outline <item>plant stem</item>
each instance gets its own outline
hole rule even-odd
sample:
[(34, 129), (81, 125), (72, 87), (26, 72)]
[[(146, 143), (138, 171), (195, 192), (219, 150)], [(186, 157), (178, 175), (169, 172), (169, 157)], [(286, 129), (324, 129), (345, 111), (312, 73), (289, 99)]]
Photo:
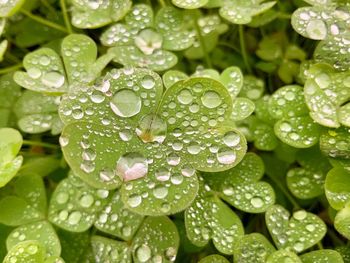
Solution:
[(18, 64), (8, 67), (1, 69), (0, 70), (0, 74), (5, 74), (16, 70), (22, 68), (22, 63), (18, 63)]
[(65, 33), (69, 33), (68, 32), (65, 27), (62, 27), (62, 26), (45, 19), (39, 16), (33, 14), (23, 9), (20, 11), (26, 16), (30, 18), (35, 21), (47, 26), (63, 32)]
[(218, 43), (218, 45), (229, 48), (236, 52), (236, 53), (241, 54), (241, 50), (235, 46), (227, 42), (224, 42), (222, 41)]
[(42, 4), (43, 5), (47, 8), (50, 13), (56, 17), (57, 17), (57, 15), (56, 10), (50, 5), (51, 4), (46, 1), (48, 0), (40, 0), (40, 1)]
[(39, 146), (47, 148), (55, 149), (59, 149), (60, 147), (57, 145), (43, 142), (39, 141), (33, 141), (27, 140), (23, 140), (23, 145), (35, 146)]
[(252, 71), (252, 70), (249, 64), (247, 52), (245, 44), (244, 35), (244, 30), (243, 25), (239, 25), (239, 37), (241, 50), (242, 56), (247, 70), (251, 75)]
[(68, 15), (67, 9), (66, 5), (65, 0), (60, 0), (60, 4), (64, 20), (65, 24), (65, 25), (69, 34), (72, 34), (73, 33), (72, 29)]
[(317, 246), (321, 251), (323, 248), (323, 246), (321, 242), (319, 242), (318, 241)]
[(159, 4), (163, 7), (167, 6), (166, 5), (165, 1), (163, 0), (158, 0)]
[(302, 208), (300, 206), (297, 202), (285, 187), (278, 179), (273, 176), (272, 176), (269, 174), (266, 175), (280, 188), (280, 189), (290, 202), (293, 205), (294, 209), (298, 209)]
[(204, 58), (208, 68), (212, 68), (212, 63), (208, 54), (207, 51), (206, 45), (199, 26), (198, 23), (198, 21), (194, 20), (195, 27), (196, 29), (200, 44), (201, 47), (204, 55)]

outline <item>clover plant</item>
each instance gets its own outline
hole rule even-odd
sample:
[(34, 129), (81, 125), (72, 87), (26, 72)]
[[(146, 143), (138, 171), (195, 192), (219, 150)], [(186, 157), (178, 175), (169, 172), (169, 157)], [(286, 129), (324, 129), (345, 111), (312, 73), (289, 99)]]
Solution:
[(302, 0), (280, 1), (245, 0), (0, 0), (0, 262), (7, 263), (150, 263), (184, 262), (215, 263), (349, 263), (350, 258), (350, 3), (346, 0)]

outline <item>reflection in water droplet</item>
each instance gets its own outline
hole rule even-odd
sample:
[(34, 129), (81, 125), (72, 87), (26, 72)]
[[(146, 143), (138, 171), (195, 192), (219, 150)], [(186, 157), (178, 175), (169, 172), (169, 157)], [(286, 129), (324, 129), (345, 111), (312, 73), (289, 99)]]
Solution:
[(123, 89), (116, 92), (110, 102), (110, 106), (113, 112), (119, 116), (122, 117), (130, 117), (134, 116), (140, 112), (141, 108), (141, 98), (133, 91), (129, 89)]
[(149, 114), (147, 115), (142, 117), (137, 128), (136, 127), (136, 132), (140, 139), (144, 142), (156, 142), (161, 143), (165, 140), (166, 136), (167, 126), (165, 121), (157, 115), (153, 114)]
[(132, 133), (131, 131), (127, 129), (124, 129), (119, 132), (119, 137), (120, 135), (121, 140), (126, 141), (130, 141), (132, 138)]
[(136, 194), (134, 195), (130, 195), (128, 198), (127, 202), (129, 206), (134, 208), (140, 205), (142, 201), (142, 197), (140, 195), (136, 195)]
[(253, 207), (256, 208), (260, 208), (264, 205), (264, 201), (259, 197), (253, 197), (250, 201)]
[(58, 88), (62, 87), (65, 82), (65, 77), (61, 74), (58, 72), (48, 72), (50, 73), (46, 73), (41, 77), (41, 81), (42, 83), (50, 88)]
[(142, 245), (136, 249), (136, 255), (137, 259), (141, 262), (147, 262), (151, 257), (151, 250), (148, 245), (144, 244)]
[(231, 132), (227, 132), (224, 136), (223, 140), (226, 145), (230, 147), (234, 147), (238, 145), (240, 142), (240, 138), (239, 134), (235, 133), (237, 132), (229, 131)]
[(165, 181), (169, 180), (170, 176), (171, 175), (169, 170), (165, 168), (162, 167), (160, 168), (155, 172), (155, 176), (158, 181)]
[(208, 108), (215, 108), (219, 106), (221, 104), (222, 100), (218, 93), (214, 91), (206, 91), (204, 95), (201, 98), (201, 100), (204, 106)]
[(155, 81), (153, 77), (149, 75), (145, 75), (141, 81), (141, 86), (146, 89), (152, 89), (155, 85)]
[(137, 153), (127, 153), (120, 157), (117, 163), (117, 174), (122, 177), (124, 181), (128, 181), (138, 179), (143, 177), (147, 174), (148, 170), (148, 163), (146, 159), (141, 154)]
[(229, 148), (223, 148), (219, 150), (217, 154), (217, 159), (219, 163), (224, 164), (231, 164), (235, 162), (236, 158), (236, 154)]
[(190, 90), (188, 89), (182, 89), (177, 97), (178, 101), (182, 104), (186, 105), (191, 103), (193, 100), (193, 96)]
[(169, 165), (174, 166), (175, 166), (179, 164), (181, 159), (179, 155), (178, 157), (178, 155), (174, 153), (170, 153), (167, 157), (167, 161)]

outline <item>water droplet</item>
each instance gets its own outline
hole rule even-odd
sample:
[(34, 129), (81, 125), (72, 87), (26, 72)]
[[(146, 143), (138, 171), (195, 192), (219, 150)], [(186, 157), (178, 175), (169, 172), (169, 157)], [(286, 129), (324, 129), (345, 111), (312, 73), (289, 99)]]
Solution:
[(259, 197), (253, 197), (250, 201), (253, 207), (257, 208), (261, 208), (264, 204), (264, 201)]
[(178, 101), (182, 104), (186, 105), (191, 103), (193, 100), (193, 96), (190, 90), (188, 89), (182, 89), (177, 97)]
[(156, 142), (161, 143), (165, 140), (166, 136), (167, 126), (165, 121), (157, 115), (155, 114), (149, 114), (143, 117), (142, 117), (136, 129), (136, 132), (140, 139), (144, 142)]
[(122, 177), (124, 181), (128, 181), (138, 179), (143, 177), (147, 174), (148, 170), (148, 163), (146, 159), (141, 154), (137, 153), (127, 153), (122, 156), (119, 159), (117, 163), (117, 174), (121, 176)]
[(67, 146), (69, 142), (69, 138), (66, 137), (62, 135), (59, 137), (59, 142), (61, 146), (62, 147), (63, 147)]
[(171, 175), (169, 170), (165, 168), (160, 168), (155, 172), (155, 176), (158, 181), (168, 181), (170, 177), (170, 175)]
[(324, 40), (327, 34), (327, 27), (325, 23), (321, 20), (317, 19), (312, 19), (314, 20), (310, 20), (306, 27), (306, 32), (310, 38), (314, 39), (315, 40)]
[(201, 98), (201, 100), (204, 106), (208, 108), (215, 108), (219, 106), (221, 104), (222, 100), (218, 93), (214, 91), (208, 91), (204, 93), (204, 94)]
[(227, 148), (223, 148), (219, 150), (217, 154), (217, 159), (219, 163), (224, 164), (230, 164), (234, 163), (236, 159), (236, 155), (231, 149)]
[(234, 147), (238, 145), (240, 142), (240, 138), (239, 134), (235, 133), (237, 132), (229, 131), (231, 132), (228, 132), (224, 135), (223, 140), (226, 145), (230, 147)]
[(153, 77), (149, 75), (145, 75), (141, 81), (141, 86), (146, 89), (152, 89), (155, 85), (155, 81)]
[(176, 248), (172, 247), (170, 247), (166, 249), (165, 252), (165, 258), (171, 262), (174, 262), (176, 258), (176, 254), (177, 254)]
[(75, 225), (79, 223), (81, 219), (82, 215), (79, 211), (75, 211), (71, 213), (68, 218), (68, 223), (72, 225)]
[(304, 245), (300, 242), (296, 242), (293, 246), (293, 247), (296, 252), (300, 252), (304, 249)]
[(141, 262), (147, 262), (151, 257), (151, 250), (148, 245), (144, 244), (140, 246), (136, 249), (136, 255), (137, 259)]
[(33, 255), (37, 253), (38, 251), (38, 246), (34, 245), (29, 245), (31, 246), (28, 246), (27, 250), (29, 254)]
[(161, 199), (165, 198), (168, 194), (168, 188), (164, 187), (166, 186), (158, 185), (160, 186), (156, 186), (153, 190), (153, 194), (156, 198)]
[(44, 55), (45, 56), (41, 56), (39, 60), (39, 63), (44, 66), (46, 66), (50, 64), (51, 60), (48, 56)]
[(282, 122), (280, 126), (281, 131), (286, 132), (290, 132), (292, 130), (292, 126), (288, 123), (286, 122)]
[(135, 44), (144, 54), (149, 55), (153, 54), (154, 51), (161, 48), (163, 40), (162, 35), (156, 32), (151, 29), (144, 29), (137, 36), (136, 35), (134, 39)]
[(300, 210), (298, 211), (297, 211), (293, 213), (293, 217), (297, 220), (304, 220), (307, 216), (307, 212), (304, 210)]
[(187, 148), (187, 150), (190, 154), (194, 155), (198, 154), (201, 150), (200, 145), (198, 143), (194, 142), (192, 142)]
[(132, 139), (132, 135), (133, 135), (130, 130), (126, 129), (121, 130), (119, 133), (119, 137), (120, 135), (121, 140), (126, 141), (130, 141)]
[(37, 68), (31, 67), (33, 68), (29, 68), (27, 71), (28, 75), (32, 78), (34, 79), (38, 79), (42, 74), (41, 70)]
[(41, 78), (41, 82), (45, 85), (51, 88), (58, 88), (62, 87), (65, 82), (65, 77), (61, 74), (58, 72), (48, 72), (50, 73), (45, 73)]
[(91, 207), (91, 206), (94, 202), (94, 199), (92, 195), (88, 194), (83, 196), (82, 196), (80, 200), (80, 204), (81, 206), (86, 208)]
[(110, 102), (110, 106), (113, 112), (119, 116), (122, 117), (130, 117), (134, 116), (140, 112), (141, 108), (141, 98), (133, 91), (129, 89), (123, 89), (116, 92)]
[(105, 97), (102, 92), (96, 90), (96, 91), (93, 92), (90, 98), (91, 98), (91, 101), (95, 103), (99, 103), (98, 104), (103, 102), (105, 99)]
[(134, 208), (140, 205), (142, 201), (142, 199), (140, 195), (133, 194), (135, 195), (130, 195), (128, 198), (127, 202), (129, 206)]
[(306, 228), (309, 232), (313, 232), (316, 228), (314, 224), (308, 224), (307, 226), (306, 224)]
[(194, 175), (196, 171), (194, 168), (189, 165), (184, 165), (181, 169), (181, 171), (182, 175), (186, 177), (190, 177)]
[(167, 157), (167, 161), (169, 165), (174, 166), (175, 166), (179, 164), (181, 159), (179, 155), (178, 157), (178, 155), (174, 153), (170, 153)]
[(57, 203), (62, 204), (64, 204), (68, 201), (69, 197), (68, 193), (62, 192), (61, 192), (57, 194), (56, 199)]

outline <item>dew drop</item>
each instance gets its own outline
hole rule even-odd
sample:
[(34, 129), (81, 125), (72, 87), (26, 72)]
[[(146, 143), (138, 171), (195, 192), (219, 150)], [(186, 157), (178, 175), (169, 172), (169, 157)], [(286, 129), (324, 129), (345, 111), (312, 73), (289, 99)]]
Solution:
[(81, 219), (82, 215), (79, 211), (75, 211), (71, 213), (68, 218), (68, 223), (72, 225), (75, 225), (79, 223)]
[(137, 259), (141, 262), (147, 262), (151, 257), (151, 250), (148, 245), (144, 244), (140, 246), (136, 249), (136, 255)]
[(264, 201), (259, 197), (253, 197), (250, 201), (253, 207), (256, 208), (260, 208), (264, 205)]
[(164, 255), (165, 253), (165, 258), (171, 262), (174, 262), (175, 261), (177, 252), (175, 248), (174, 247), (170, 247), (166, 249)]
[(126, 141), (130, 141), (132, 139), (132, 135), (131, 131), (127, 129), (124, 129), (119, 132), (119, 137), (122, 139), (120, 140)]
[(295, 219), (301, 221), (299, 220), (304, 220), (307, 216), (307, 212), (304, 210), (299, 210), (301, 211), (297, 211), (293, 213), (293, 216)]
[(229, 131), (231, 132), (228, 132), (224, 135), (223, 140), (225, 144), (226, 145), (230, 147), (234, 147), (238, 145), (240, 142), (240, 138), (239, 134), (235, 133), (237, 132)]
[(201, 100), (204, 106), (211, 109), (211, 108), (215, 108), (219, 106), (221, 104), (222, 100), (218, 93), (214, 91), (208, 91), (204, 93), (204, 94), (201, 98)]
[(155, 176), (158, 181), (168, 181), (170, 177), (170, 175), (171, 175), (169, 170), (165, 168), (161, 167), (163, 168), (159, 168), (155, 173)]
[(148, 163), (145, 157), (142, 155), (138, 153), (127, 153), (122, 156), (119, 159), (117, 163), (117, 173), (124, 181), (128, 181), (138, 179), (143, 177), (147, 175), (148, 169)]
[(47, 72), (49, 73), (45, 73), (41, 78), (41, 81), (42, 83), (50, 88), (58, 88), (62, 87), (65, 82), (65, 77), (61, 74), (58, 72)]
[(62, 192), (61, 192), (57, 194), (56, 199), (57, 203), (60, 204), (64, 204), (68, 201), (69, 197), (68, 193)]
[(92, 195), (88, 194), (83, 196), (82, 196), (79, 202), (80, 202), (80, 205), (85, 208), (87, 208), (92, 207), (90, 206), (94, 203), (94, 199)]
[(141, 86), (146, 89), (152, 89), (155, 85), (155, 81), (153, 77), (149, 75), (145, 75), (141, 81)]
[(318, 19), (313, 19), (315, 20), (310, 20), (306, 27), (306, 32), (310, 38), (311, 38), (315, 40), (324, 40), (327, 34), (327, 29), (326, 25), (323, 21)]
[(128, 198), (127, 202), (130, 207), (134, 208), (140, 205), (142, 201), (142, 199), (140, 195), (133, 194), (135, 195), (130, 195)]
[(182, 104), (186, 105), (191, 103), (193, 100), (193, 96), (190, 90), (188, 89), (182, 89), (177, 97), (178, 101)]
[(38, 79), (42, 74), (41, 70), (37, 68), (31, 67), (33, 68), (29, 68), (27, 71), (28, 75), (32, 78), (34, 79)]
[(143, 142), (156, 142), (161, 143), (165, 140), (166, 136), (167, 128), (166, 122), (156, 114), (149, 114), (147, 115), (142, 117), (136, 129), (136, 133)]
[(234, 163), (236, 159), (236, 155), (231, 149), (227, 148), (223, 148), (219, 150), (217, 154), (217, 159), (219, 163), (224, 164), (230, 164)]
[(166, 186), (158, 185), (160, 186), (156, 186), (153, 190), (153, 194), (157, 199), (161, 199), (165, 198), (168, 194), (168, 188), (164, 187)]
[(140, 112), (141, 108), (141, 98), (133, 91), (129, 89), (123, 89), (116, 92), (110, 102), (110, 106), (113, 112), (117, 115), (125, 118), (134, 116)]

